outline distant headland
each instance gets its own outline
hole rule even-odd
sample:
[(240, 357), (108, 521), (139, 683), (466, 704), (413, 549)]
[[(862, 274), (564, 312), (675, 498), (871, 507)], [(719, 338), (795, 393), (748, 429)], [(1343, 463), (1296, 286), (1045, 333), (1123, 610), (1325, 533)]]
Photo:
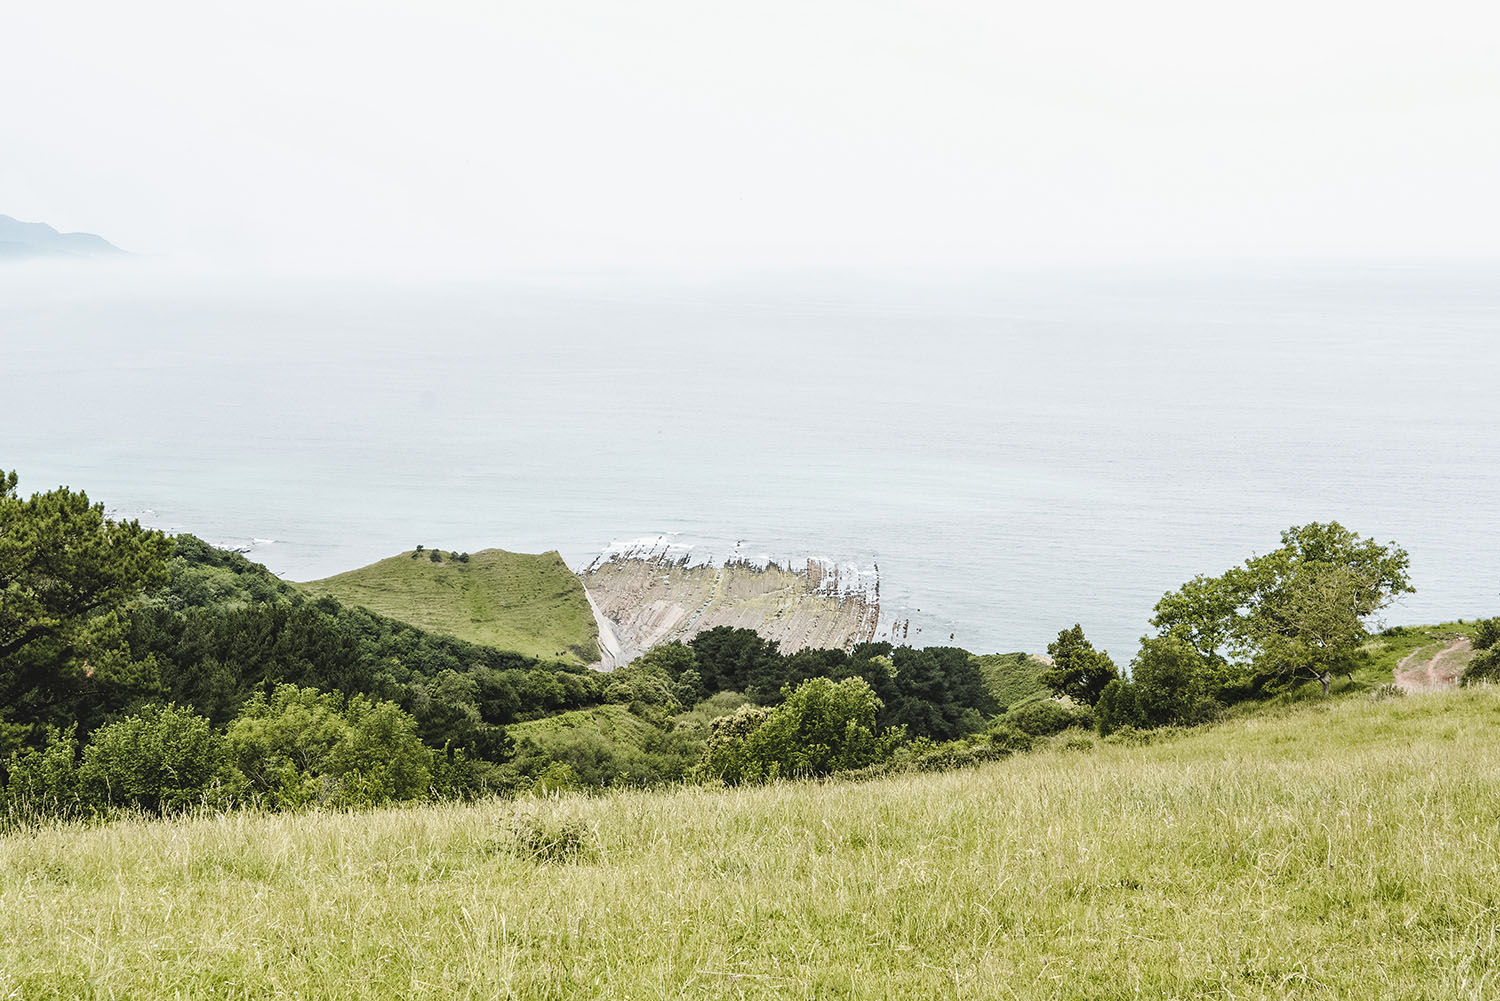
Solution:
[(99, 236), (89, 233), (63, 233), (48, 224), (23, 222), (7, 215), (0, 214), (0, 260), (47, 258), (88, 258), (121, 255), (127, 253)]

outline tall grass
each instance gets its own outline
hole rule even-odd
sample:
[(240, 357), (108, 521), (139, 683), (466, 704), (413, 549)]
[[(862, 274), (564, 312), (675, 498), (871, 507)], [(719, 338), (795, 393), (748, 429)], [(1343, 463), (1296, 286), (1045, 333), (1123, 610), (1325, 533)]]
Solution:
[(947, 774), (725, 790), (698, 788), (348, 814), (206, 816), (175, 821), (124, 821), (100, 827), (52, 826), (0, 838), (0, 998), (883, 998), (1495, 998), (1500, 988), (1500, 697), (1484, 689), (1377, 702), (1360, 699), (1285, 710), (1139, 746), (1092, 742)]

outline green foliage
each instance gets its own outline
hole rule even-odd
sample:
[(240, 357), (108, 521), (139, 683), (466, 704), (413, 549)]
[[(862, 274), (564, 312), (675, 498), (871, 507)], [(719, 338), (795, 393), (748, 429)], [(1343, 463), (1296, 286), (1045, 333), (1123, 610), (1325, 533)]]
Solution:
[(145, 708), (139, 713), (97, 729), (83, 753), (78, 778), (85, 800), (100, 807), (127, 806), (155, 812), (170, 812), (205, 802), (227, 777), (224, 741), (208, 719), (183, 708), (170, 704)]
[(1228, 652), (1239, 636), (1242, 608), (1249, 583), (1246, 571), (1232, 568), (1220, 577), (1197, 576), (1174, 591), (1166, 593), (1157, 603), (1150, 624), (1164, 634), (1174, 634), (1192, 646), (1206, 665), (1215, 670), (1222, 670), (1228, 663)]
[(1002, 718), (1005, 724), (1030, 736), (1046, 736), (1058, 733), (1071, 727), (1084, 727), (1092, 725), (1092, 713), (1086, 708), (1074, 708), (1052, 698), (1025, 705), (1008, 713)]
[(127, 642), (127, 621), (145, 591), (165, 581), (170, 544), (161, 533), (142, 529), (137, 522), (117, 522), (105, 518), (102, 504), (91, 504), (85, 494), (62, 488), (22, 500), (16, 493), (17, 478), (13, 472), (0, 474), (0, 758), (41, 736), (39, 725), (65, 728), (78, 724), (86, 731), (107, 716), (160, 692), (157, 665), (151, 656), (135, 656)]
[(644, 662), (644, 657), (610, 673), (604, 687), (603, 701), (629, 705), (640, 715), (648, 715), (658, 718), (678, 714), (683, 707), (678, 697), (676, 679), (665, 669)]
[(235, 770), (235, 788), (241, 797), (274, 809), (292, 809), (332, 799), (330, 759), (334, 749), (350, 734), (341, 697), (291, 685), (278, 685), (269, 700), (257, 693), (227, 729), (228, 757)]
[[(83, 811), (78, 775), (76, 726), (61, 731), (54, 727), (46, 727), (40, 746), (30, 746), (12, 754), (0, 769), (0, 813), (16, 819), (35, 819), (45, 817), (71, 817)], [(4, 477), (0, 474), (0, 488), (4, 488)]]
[[(517, 746), (514, 759), (501, 770), (504, 784), (520, 789), (593, 788), (651, 785), (681, 780), (701, 756), (704, 740), (703, 727), (681, 727), (672, 720), (636, 712), (623, 705), (606, 705), (595, 709), (575, 711), (510, 727)], [(555, 772), (554, 765), (567, 765), (567, 773)]]
[[(248, 697), (283, 683), (395, 701), (419, 718), (420, 731), (435, 749), (451, 744), (475, 758), (502, 762), (509, 748), (496, 727), (517, 720), (598, 702), (603, 682), (593, 671), (541, 663), (528, 657), (432, 633), (325, 597), (313, 600), (237, 554), (219, 551), (190, 536), (177, 536), (170, 580), (131, 618), (130, 639), (135, 656), (153, 658), (169, 698), (192, 705), (219, 722), (231, 720)], [(472, 684), (454, 680), (457, 674), (472, 680)]]
[[(291, 685), (280, 685), (269, 699), (256, 695), (227, 730), (227, 745), (237, 793), (243, 798), (273, 809), (293, 809), (309, 805), (364, 806), (425, 797), (429, 790), (435, 756), (418, 738), (416, 720), (391, 702), (375, 702), (359, 696), (349, 699)], [(451, 773), (464, 764), (439, 755), (449, 787), (466, 785)]]
[(745, 706), (731, 716), (715, 721), (702, 766), (702, 773), (731, 784), (787, 777), (809, 777), (856, 769), (884, 760), (904, 738), (904, 730), (896, 728), (877, 734), (876, 716), (880, 703), (870, 685), (858, 677), (837, 682), (817, 677), (803, 683), (779, 705), (769, 710)]
[(358, 696), (351, 699), (346, 713), (350, 726), (348, 734), (330, 753), (328, 771), (340, 783), (336, 802), (354, 806), (376, 805), (392, 801), (418, 799), (426, 794), (430, 780), (429, 753), (418, 736), (416, 721), (391, 701), (374, 702)]
[(1060, 631), (1057, 640), (1048, 645), (1048, 653), (1054, 664), (1040, 675), (1041, 681), (1056, 693), (1091, 706), (1097, 702), (1101, 692), (1110, 681), (1119, 677), (1118, 671), (1108, 654), (1095, 649), (1086, 638), (1080, 625), (1076, 624), (1073, 628)]
[(1130, 684), (1141, 719), (1149, 726), (1194, 725), (1213, 717), (1217, 705), (1210, 695), (1214, 679), (1212, 668), (1192, 643), (1175, 631), (1160, 636), (1143, 638), (1140, 649), (1132, 664)]
[(1472, 641), (1474, 649), (1484, 651), (1500, 646), (1500, 616), (1481, 620), (1475, 623)]
[(1397, 596), (1411, 591), (1408, 554), (1393, 543), (1383, 546), (1333, 522), (1295, 526), (1283, 532), (1281, 547), (1263, 556), (1251, 558), (1217, 578), (1199, 577), (1163, 597), (1152, 621), (1162, 635), (1175, 634), (1194, 648), (1207, 667), (1209, 693), (1232, 697), (1248, 683), (1282, 689), (1307, 680), (1319, 680), (1326, 695), (1334, 675), (1353, 677), (1362, 660), (1362, 646), (1369, 636), (1365, 621)]
[(1137, 697), (1138, 689), (1123, 679), (1116, 678), (1106, 685), (1095, 708), (1095, 722), (1098, 733), (1106, 737), (1118, 730), (1126, 728), (1137, 728), (1144, 725), (1144, 715), (1138, 704)]
[(1500, 616), (1479, 621), (1475, 626), (1472, 642), (1476, 653), (1461, 677), (1462, 683), (1466, 685), (1484, 682), (1489, 683), (1500, 682)]
[(985, 738), (990, 745), (1008, 754), (1022, 753), (1031, 749), (1035, 742), (1034, 736), (1005, 719), (997, 719), (991, 723), (985, 734)]

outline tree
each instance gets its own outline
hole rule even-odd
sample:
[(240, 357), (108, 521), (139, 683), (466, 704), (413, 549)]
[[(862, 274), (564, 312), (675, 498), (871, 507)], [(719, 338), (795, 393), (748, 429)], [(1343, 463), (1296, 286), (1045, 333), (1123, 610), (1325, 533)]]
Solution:
[(1163, 597), (1152, 621), (1162, 637), (1172, 633), (1195, 648), (1220, 690), (1232, 681), (1237, 670), (1250, 673), (1259, 684), (1286, 686), (1305, 680), (1319, 680), (1326, 695), (1335, 674), (1352, 675), (1368, 632), (1365, 622), (1398, 595), (1412, 591), (1408, 575), (1409, 556), (1393, 542), (1385, 546), (1363, 538), (1335, 522), (1294, 526), (1281, 533), (1282, 546), (1263, 556), (1253, 557), (1217, 578), (1199, 577)]
[(269, 700), (257, 692), (227, 729), (228, 756), (234, 769), (236, 785), (240, 794), (273, 809), (296, 808), (328, 798), (324, 780), (333, 750), (348, 737), (349, 728), (339, 696), (288, 684), (278, 685)]
[(818, 776), (865, 766), (886, 759), (905, 736), (905, 729), (897, 727), (877, 734), (876, 715), (881, 705), (870, 686), (862, 678), (849, 678), (836, 682), (823, 677), (804, 682), (772, 710), (746, 705), (732, 715), (714, 721), (701, 770), (730, 784), (781, 778)]
[(357, 806), (376, 805), (390, 801), (416, 799), (427, 794), (430, 778), (430, 753), (418, 737), (416, 720), (392, 702), (373, 702), (361, 696), (350, 699), (345, 713), (351, 727), (346, 736), (333, 748), (328, 760), (328, 772), (339, 780), (338, 803)]
[(1086, 638), (1079, 624), (1071, 628), (1060, 631), (1057, 640), (1048, 645), (1048, 653), (1053, 662), (1052, 667), (1040, 674), (1040, 680), (1058, 694), (1067, 696), (1078, 702), (1094, 706), (1107, 683), (1119, 677), (1118, 670), (1106, 652), (1096, 650)]
[(1210, 695), (1210, 668), (1197, 648), (1186, 636), (1178, 632), (1169, 632), (1160, 636), (1143, 638), (1140, 650), (1132, 662), (1129, 695), (1117, 708), (1118, 715), (1134, 714), (1129, 725), (1142, 726), (1192, 725), (1210, 718), (1217, 707)]
[(1233, 568), (1219, 577), (1196, 576), (1175, 591), (1167, 592), (1157, 603), (1150, 624), (1163, 634), (1172, 633), (1192, 645), (1211, 673), (1222, 676), (1229, 662), (1229, 649), (1239, 633), (1241, 612), (1249, 593), (1250, 577), (1243, 569)]
[(85, 733), (108, 715), (157, 694), (160, 688), (154, 657), (134, 657), (127, 642), (127, 619), (145, 592), (165, 582), (172, 545), (161, 533), (142, 529), (138, 523), (107, 520), (102, 504), (91, 504), (85, 494), (62, 488), (24, 500), (16, 495), (17, 477), (13, 473), (0, 473), (0, 757), (39, 735), (37, 723), (66, 727), (78, 722)]

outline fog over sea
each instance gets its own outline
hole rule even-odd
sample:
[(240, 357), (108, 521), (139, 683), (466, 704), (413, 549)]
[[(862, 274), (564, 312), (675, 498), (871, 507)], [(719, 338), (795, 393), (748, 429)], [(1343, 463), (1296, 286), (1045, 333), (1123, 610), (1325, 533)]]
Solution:
[(1119, 661), (1128, 660), (1162, 591), (1275, 547), (1286, 526), (1328, 519), (1409, 549), (1416, 592), (1385, 614), (1389, 624), (1500, 614), (1500, 269), (1491, 265), (1257, 264), (1038, 270), (962, 277), (773, 275), (678, 283), (603, 277), (504, 281), (396, 282), (179, 276), (148, 266), (0, 270), (0, 468), (17, 468), (25, 494), (67, 483), (125, 516), (237, 547), (292, 580), (326, 576), (408, 548), (558, 550), (577, 568), (614, 543), (662, 535), (698, 554), (798, 559), (812, 556), (879, 571), (885, 620), (909, 619), (912, 643), (955, 643), (975, 651), (1038, 650), (1075, 620)]

